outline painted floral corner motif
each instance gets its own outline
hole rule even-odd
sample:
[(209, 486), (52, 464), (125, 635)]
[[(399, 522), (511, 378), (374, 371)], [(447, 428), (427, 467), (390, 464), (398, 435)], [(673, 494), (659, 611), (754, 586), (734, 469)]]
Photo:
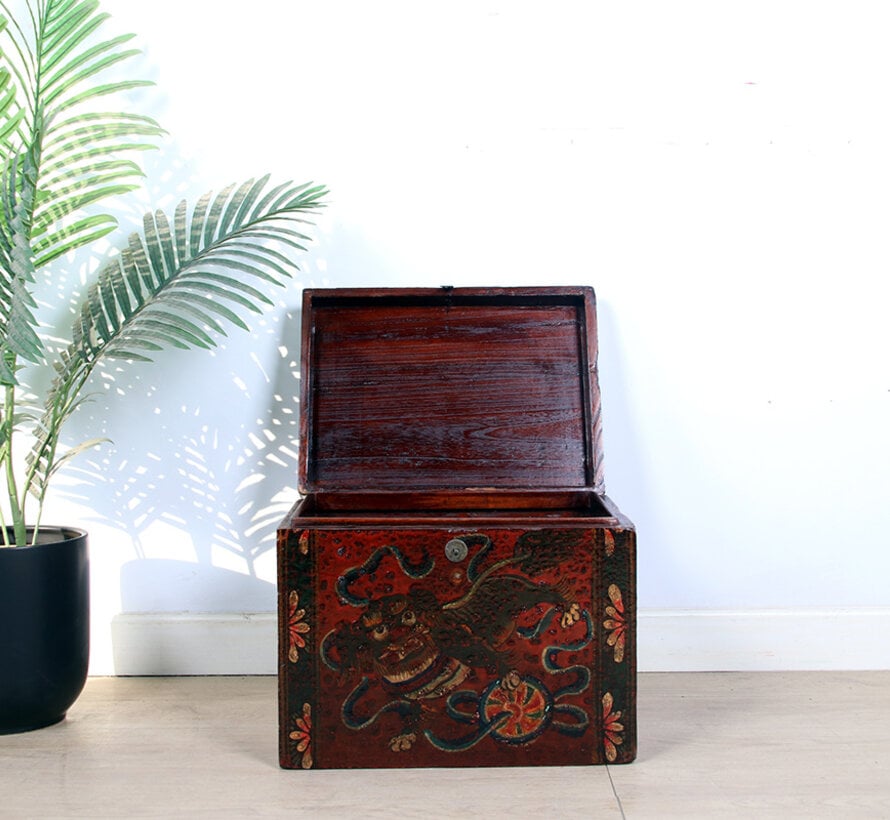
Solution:
[(312, 730), (311, 707), (309, 703), (304, 703), (302, 711), (302, 717), (297, 717), (295, 720), (296, 729), (289, 734), (289, 738), (296, 743), (296, 750), (301, 756), (300, 766), (304, 769), (312, 768), (313, 762), (311, 748), (311, 734)]
[(299, 597), (297, 591), (293, 590), (289, 593), (288, 602), (288, 625), (289, 641), (288, 658), (291, 663), (296, 663), (299, 657), (299, 650), (305, 648), (306, 642), (303, 636), (310, 631), (310, 626), (304, 619), (306, 615), (306, 610), (299, 607)]
[(620, 722), (622, 711), (613, 711), (613, 697), (611, 693), (607, 692), (602, 699), (603, 729), (603, 738), (605, 754), (607, 762), (615, 762), (618, 752), (618, 748), (623, 742), (624, 725)]
[(613, 658), (616, 663), (620, 663), (624, 660), (627, 625), (624, 606), (621, 591), (617, 585), (611, 584), (608, 588), (608, 596), (611, 602), (605, 609), (606, 618), (603, 622), (603, 626), (608, 631), (607, 645), (613, 648)]

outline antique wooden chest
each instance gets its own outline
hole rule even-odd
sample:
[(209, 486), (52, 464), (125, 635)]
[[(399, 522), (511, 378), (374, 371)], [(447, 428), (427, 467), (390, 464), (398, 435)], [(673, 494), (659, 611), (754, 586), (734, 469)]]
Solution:
[(301, 431), (299, 476), (301, 497), (278, 530), (280, 764), (287, 768), (545, 765), (624, 763), (635, 757), (635, 531), (604, 493), (594, 293), (590, 288), (305, 290), (302, 317)]

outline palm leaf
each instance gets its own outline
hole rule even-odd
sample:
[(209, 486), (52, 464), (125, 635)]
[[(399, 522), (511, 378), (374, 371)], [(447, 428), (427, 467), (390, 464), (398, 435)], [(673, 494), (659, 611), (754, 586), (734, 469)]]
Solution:
[(273, 304), (272, 300), (261, 291), (235, 278), (230, 277), (223, 274), (197, 269), (190, 271), (189, 280), (180, 286), (193, 294), (202, 294), (216, 299), (216, 305), (224, 307), (224, 299), (246, 309), (258, 313), (262, 312), (261, 303), (269, 306)]
[(51, 242), (37, 243), (34, 248), (36, 256), (34, 263), (35, 267), (39, 268), (70, 251), (74, 250), (105, 236), (117, 228), (117, 221), (112, 217), (102, 214), (77, 221), (57, 231), (53, 234)]
[(25, 112), (18, 104), (16, 87), (12, 81), (12, 76), (6, 68), (0, 68), (0, 148), (4, 156), (7, 155), (19, 134), (20, 126), (24, 118)]
[(164, 348), (205, 348), (213, 346), (228, 325), (248, 329), (240, 311), (260, 312), (271, 301), (262, 288), (284, 285), (298, 267), (282, 250), (291, 244), (292, 224), (323, 207), (326, 190), (323, 186), (277, 186), (273, 197), (261, 195), (269, 179), (265, 177), (201, 197), (189, 218), (188, 205), (179, 203), (172, 220), (160, 211), (145, 216), (142, 234), (132, 234), (120, 255), (101, 269), (87, 294), (72, 331), (72, 342), (65, 351), (45, 407), (45, 415), (28, 461), (35, 486), (44, 486), (53, 468), (59, 427), (75, 408), (77, 395), (98, 362), (103, 358), (148, 361), (151, 354)]
[[(293, 262), (274, 248), (270, 255), (240, 248), (241, 237), (262, 226), (277, 241), (287, 240), (287, 223), (319, 208), (325, 189), (289, 186), (286, 197), (275, 200), (261, 211), (252, 205), (243, 210), (244, 202), (256, 202), (267, 179), (227, 187), (217, 195), (202, 197), (188, 222), (181, 204), (172, 222), (161, 212), (145, 217), (143, 236), (130, 238), (129, 255), (103, 272), (128, 284), (127, 303), (140, 306), (134, 310), (119, 304), (112, 313), (106, 304), (102, 323), (93, 319), (81, 328), (81, 338), (94, 339), (92, 355), (128, 358), (128, 340), (139, 336), (140, 327), (149, 327), (156, 333), (164, 331), (187, 343), (209, 342), (190, 326), (180, 310), (168, 311), (168, 304), (191, 302), (196, 310), (204, 311), (223, 324), (230, 323), (239, 308), (258, 312), (272, 301), (254, 284), (282, 286), (297, 268)], [(184, 334), (175, 331), (178, 321)]]
[[(114, 49), (132, 39), (132, 35), (125, 35), (92, 47), (61, 68), (56, 74), (45, 80), (46, 94), (45, 103), (51, 106), (72, 89), (87, 79), (109, 68), (113, 65), (139, 54), (139, 49), (130, 49), (115, 53)], [(45, 70), (49, 67), (44, 65)]]
[(89, 100), (103, 96), (138, 88), (149, 87), (154, 84), (150, 81), (136, 80), (123, 80), (121, 81), (93, 86), (71, 97), (56, 107), (57, 114)]
[[(45, 479), (46, 482), (65, 464), (84, 451), (91, 449), (104, 443), (111, 443), (110, 439), (103, 437), (94, 437), (83, 442), (69, 449), (61, 456), (57, 458)], [(31, 492), (39, 497), (45, 490), (44, 486), (36, 484), (31, 486)]]
[[(29, 224), (32, 197), (27, 186), (18, 184), (17, 177), (31, 175), (32, 164), (28, 155), (14, 157), (5, 169), (1, 187), (4, 195), (4, 223), (0, 232), (0, 254), (5, 282), (0, 294), (0, 316), (2, 320), (2, 334), (0, 338), (0, 384), (15, 384), (14, 369), (8, 365), (18, 356), (32, 362), (38, 362), (43, 356), (43, 344), (36, 332), (36, 320), (32, 312), (36, 305), (29, 289), (36, 279), (29, 241)], [(23, 192), (20, 196), (14, 193), (21, 187)]]
[(107, 70), (139, 53), (127, 46), (133, 35), (103, 37), (101, 33), (108, 15), (98, 11), (98, 0), (25, 0), (31, 26), (19, 24), (0, 1), (13, 25), (0, 16), (0, 35), (11, 48), (4, 48), (0, 77), (0, 200), (0, 278), (0, 384), (15, 384), (13, 363), (18, 356), (34, 363), (43, 357), (43, 345), (37, 335), (31, 292), (36, 269), (103, 236), (117, 225), (112, 216), (93, 211), (103, 201), (135, 190), (142, 171), (126, 156), (155, 146), (153, 140), (164, 132), (153, 119), (143, 116), (87, 110), (87, 106), (100, 97), (145, 85), (145, 81), (107, 79)]
[[(38, 361), (42, 354), (42, 344), (35, 330), (36, 321), (33, 312), (35, 304), (29, 290), (34, 281), (34, 267), (26, 250), (28, 245), (28, 210), (33, 197), (26, 201), (16, 195), (21, 179), (33, 171), (29, 159), (14, 148), (26, 112), (19, 103), (12, 74), (5, 67), (0, 70), (0, 188), (0, 301), (0, 384), (15, 383), (15, 358), (19, 356), (31, 361)], [(7, 30), (7, 20), (0, 16), (0, 35)]]

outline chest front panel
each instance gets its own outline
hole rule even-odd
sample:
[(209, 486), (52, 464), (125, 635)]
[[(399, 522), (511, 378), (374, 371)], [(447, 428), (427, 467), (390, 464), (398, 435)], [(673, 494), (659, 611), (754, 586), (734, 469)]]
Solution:
[(604, 527), (450, 527), (357, 528), (350, 529), (299, 527), (280, 533), (281, 765), (296, 768), (589, 764), (632, 759), (635, 752), (633, 611), (634, 530)]

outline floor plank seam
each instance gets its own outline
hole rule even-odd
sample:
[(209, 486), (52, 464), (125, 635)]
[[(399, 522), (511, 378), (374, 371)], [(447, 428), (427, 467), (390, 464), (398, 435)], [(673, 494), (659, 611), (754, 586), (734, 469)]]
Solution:
[(621, 799), (617, 791), (611, 772), (610, 766), (606, 765), (606, 770), (612, 790), (614, 796), (617, 803), (622, 820), (626, 820), (626, 816), (623, 807)]

